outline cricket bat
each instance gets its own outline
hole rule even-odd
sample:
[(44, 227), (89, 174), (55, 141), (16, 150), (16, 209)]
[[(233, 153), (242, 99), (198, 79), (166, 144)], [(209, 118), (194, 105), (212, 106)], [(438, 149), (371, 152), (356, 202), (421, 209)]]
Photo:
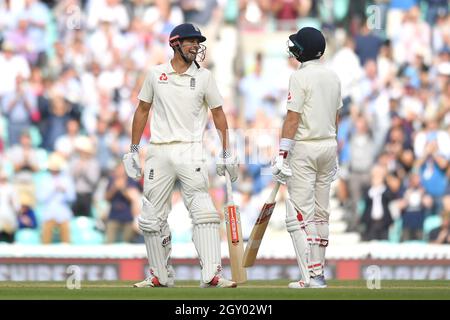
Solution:
[(231, 180), (227, 171), (225, 171), (227, 195), (227, 203), (224, 210), (229, 252), (229, 257), (232, 276), (232, 280), (238, 283), (243, 283), (247, 281), (246, 269), (242, 265), (244, 247), (242, 235), (240, 215), (238, 207), (234, 204), (232, 190)]
[(261, 242), (267, 227), (276, 204), (275, 199), (277, 194), (280, 187), (280, 183), (278, 181), (262, 208), (253, 228), (245, 249), (243, 260), (243, 267), (249, 267), (254, 265)]

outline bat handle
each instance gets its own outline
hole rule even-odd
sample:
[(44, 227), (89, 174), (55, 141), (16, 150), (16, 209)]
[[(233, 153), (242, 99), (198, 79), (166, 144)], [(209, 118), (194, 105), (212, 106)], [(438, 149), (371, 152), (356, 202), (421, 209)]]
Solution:
[(281, 183), (277, 181), (275, 186), (272, 191), (270, 197), (270, 199), (274, 199), (271, 201), (275, 201), (275, 199), (281, 185)]
[(229, 174), (227, 170), (225, 170), (226, 187), (227, 193), (227, 201), (230, 205), (231, 204), (235, 201), (233, 201), (232, 186), (231, 179)]

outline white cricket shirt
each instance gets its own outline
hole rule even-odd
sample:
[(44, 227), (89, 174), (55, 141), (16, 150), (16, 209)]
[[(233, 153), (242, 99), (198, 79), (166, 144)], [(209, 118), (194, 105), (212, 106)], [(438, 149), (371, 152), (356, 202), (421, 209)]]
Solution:
[(153, 114), (151, 121), (151, 143), (190, 142), (201, 142), (208, 118), (208, 110), (218, 107), (223, 106), (223, 100), (219, 92), (215, 81), (210, 71), (202, 67), (198, 68), (193, 62), (185, 73), (177, 75), (170, 62), (152, 67), (147, 75), (138, 97), (141, 100), (152, 104)]
[(335, 72), (325, 67), (317, 61), (313, 60), (302, 63), (298, 70), (291, 75), (289, 85), (289, 91), (287, 105), (287, 109), (299, 113), (301, 118), (297, 132), (294, 139), (298, 141), (319, 140), (334, 138), (336, 137), (336, 125), (335, 125), (337, 110), (342, 107), (341, 90), (340, 80)]

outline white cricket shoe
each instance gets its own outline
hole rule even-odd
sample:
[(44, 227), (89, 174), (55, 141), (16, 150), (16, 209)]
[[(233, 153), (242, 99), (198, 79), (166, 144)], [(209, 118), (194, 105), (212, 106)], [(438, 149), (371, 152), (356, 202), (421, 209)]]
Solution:
[(148, 277), (144, 280), (140, 282), (134, 284), (133, 287), (139, 288), (148, 287), (173, 287), (175, 286), (174, 281), (174, 272), (173, 268), (169, 267), (168, 274), (168, 281), (167, 285), (162, 285), (159, 281), (159, 279), (150, 272), (150, 276)]
[(231, 281), (216, 275), (209, 283), (204, 283), (203, 281), (200, 285), (200, 288), (233, 288), (237, 287), (237, 283), (233, 281)]
[(144, 280), (140, 282), (134, 284), (133, 287), (137, 288), (152, 287), (174, 287), (174, 279), (169, 277), (167, 285), (164, 285), (160, 284), (159, 280), (157, 277), (153, 276), (149, 276)]
[(309, 288), (309, 284), (304, 282), (305, 281), (302, 280), (298, 281), (289, 283), (288, 288), (295, 289), (300, 289)]
[(323, 275), (321, 276), (311, 277), (309, 283), (306, 283), (302, 280), (295, 282), (293, 282), (289, 283), (288, 288), (295, 289), (314, 288), (325, 288), (327, 287), (324, 276)]
[(313, 288), (326, 288), (327, 286), (325, 279), (326, 278), (322, 275), (318, 276), (312, 277), (310, 279), (310, 287)]

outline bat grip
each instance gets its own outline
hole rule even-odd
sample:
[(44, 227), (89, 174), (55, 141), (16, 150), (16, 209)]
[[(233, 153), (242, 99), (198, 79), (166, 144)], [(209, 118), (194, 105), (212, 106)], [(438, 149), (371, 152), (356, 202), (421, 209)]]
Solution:
[(227, 193), (227, 201), (229, 204), (233, 204), (235, 202), (233, 201), (232, 188), (231, 179), (229, 174), (227, 170), (225, 170), (226, 187)]
[(281, 183), (277, 181), (276, 184), (271, 193), (270, 198), (271, 201), (269, 202), (274, 202), (277, 194), (281, 185)]

